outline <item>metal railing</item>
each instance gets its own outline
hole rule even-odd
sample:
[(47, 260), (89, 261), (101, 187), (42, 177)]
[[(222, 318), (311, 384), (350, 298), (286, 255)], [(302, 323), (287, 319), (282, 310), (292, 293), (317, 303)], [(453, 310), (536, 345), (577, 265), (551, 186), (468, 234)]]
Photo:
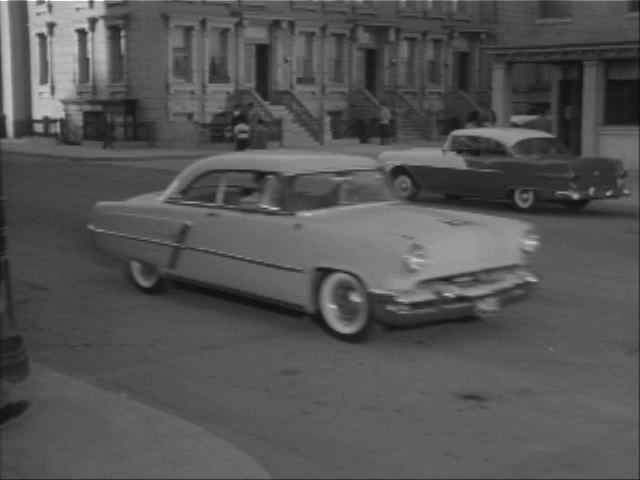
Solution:
[(320, 142), (320, 134), (321, 129), (320, 120), (314, 116), (310, 110), (306, 106), (298, 97), (294, 92), (288, 90), (274, 91), (274, 103), (280, 105), (286, 106), (293, 115), (295, 121), (303, 127), (315, 141)]
[(233, 103), (245, 105), (252, 102), (258, 113), (265, 122), (268, 130), (268, 140), (272, 142), (279, 142), (281, 146), (283, 143), (283, 136), (282, 119), (276, 117), (270, 109), (268, 105), (254, 89), (241, 89), (236, 91), (232, 98), (233, 98)]

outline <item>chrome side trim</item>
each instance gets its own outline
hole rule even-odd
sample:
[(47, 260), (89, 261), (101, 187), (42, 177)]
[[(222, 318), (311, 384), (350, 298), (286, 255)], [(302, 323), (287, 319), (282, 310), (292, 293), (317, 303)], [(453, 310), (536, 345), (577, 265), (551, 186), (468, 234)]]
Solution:
[[(203, 247), (187, 246), (180, 243), (173, 242), (126, 234), (97, 228), (89, 224), (88, 229), (95, 233), (109, 235), (132, 240), (150, 243), (179, 249), (178, 251), (188, 250), (223, 257), (270, 268), (286, 271), (301, 273), (306, 272), (303, 268), (287, 265), (278, 264), (264, 261), (240, 255), (224, 252)], [(177, 253), (172, 258), (172, 268), (177, 259)], [(179, 237), (186, 235), (188, 228), (184, 229), (186, 230), (181, 231)]]
[(175, 242), (155, 239), (147, 237), (136, 236), (118, 232), (108, 230), (100, 229), (92, 225), (88, 225), (88, 229), (94, 233), (102, 234), (139, 241), (175, 248), (182, 248), (181, 244)]
[(275, 269), (300, 273), (304, 273), (304, 269), (295, 266), (278, 264), (264, 261), (253, 258), (235, 254), (224, 252), (203, 247), (188, 246), (184, 246), (183, 249), (222, 257), (266, 267)]

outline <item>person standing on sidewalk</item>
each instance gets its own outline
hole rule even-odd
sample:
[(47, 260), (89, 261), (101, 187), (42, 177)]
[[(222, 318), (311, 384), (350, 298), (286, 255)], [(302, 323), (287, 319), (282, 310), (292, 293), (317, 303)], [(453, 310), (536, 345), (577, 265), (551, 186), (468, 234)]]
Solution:
[(264, 120), (260, 118), (257, 121), (255, 128), (251, 128), (251, 149), (268, 149), (268, 129)]
[(382, 102), (379, 117), (379, 127), (380, 145), (384, 145), (388, 143), (390, 134), (390, 124), (392, 115), (390, 110), (386, 103)]
[(110, 116), (105, 116), (104, 132), (103, 149), (113, 149), (115, 141), (115, 133), (116, 127), (113, 121)]
[(233, 130), (233, 135), (235, 142), (235, 151), (244, 151), (249, 147), (250, 143), (250, 128), (246, 118), (243, 114), (240, 118)]

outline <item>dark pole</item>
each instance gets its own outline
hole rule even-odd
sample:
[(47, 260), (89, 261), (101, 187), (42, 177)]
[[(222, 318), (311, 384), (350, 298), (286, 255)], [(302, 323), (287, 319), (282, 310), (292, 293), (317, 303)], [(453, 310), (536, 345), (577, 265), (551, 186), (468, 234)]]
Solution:
[(6, 318), (9, 326), (17, 328), (13, 314), (13, 305), (11, 288), (9, 262), (7, 250), (6, 220), (5, 207), (5, 199), (3, 186), (4, 182), (3, 163), (2, 155), (0, 153), (0, 315)]

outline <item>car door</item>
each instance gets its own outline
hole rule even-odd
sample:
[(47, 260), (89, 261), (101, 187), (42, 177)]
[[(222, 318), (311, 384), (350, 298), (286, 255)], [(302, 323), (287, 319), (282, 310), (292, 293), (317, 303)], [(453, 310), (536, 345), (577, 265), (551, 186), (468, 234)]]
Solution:
[(180, 191), (170, 193), (165, 201), (173, 217), (183, 219), (188, 223), (189, 227), (182, 239), (182, 246), (173, 260), (171, 273), (183, 278), (210, 284), (211, 272), (224, 272), (224, 261), (216, 252), (220, 250), (219, 237), (215, 232), (221, 225), (218, 221), (221, 210), (220, 199), (223, 192), (224, 171), (215, 170), (201, 174)]
[(498, 173), (495, 169), (488, 166), (488, 162), (489, 158), (486, 154), (486, 140), (482, 137), (471, 135), (457, 135), (454, 142), (452, 142), (452, 148), (465, 159), (466, 168), (462, 173), (460, 181), (463, 187), (461, 194), (473, 196), (491, 196), (495, 189), (496, 178)]
[[(193, 227), (187, 243), (191, 253), (185, 256), (183, 267), (196, 272), (200, 281), (226, 288), (284, 302), (303, 305), (307, 287), (304, 267), (296, 263), (295, 248), (295, 218), (282, 210), (283, 181), (278, 175), (262, 172), (240, 171), (227, 171), (224, 176), (217, 205), (208, 212), (203, 220)], [(261, 175), (265, 178), (262, 185), (255, 185), (255, 175)]]
[(480, 189), (480, 195), (488, 197), (503, 198), (513, 182), (512, 176), (519, 173), (515, 159), (510, 155), (508, 150), (503, 144), (492, 138), (484, 137), (480, 143), (481, 170), (479, 173), (483, 183)]

